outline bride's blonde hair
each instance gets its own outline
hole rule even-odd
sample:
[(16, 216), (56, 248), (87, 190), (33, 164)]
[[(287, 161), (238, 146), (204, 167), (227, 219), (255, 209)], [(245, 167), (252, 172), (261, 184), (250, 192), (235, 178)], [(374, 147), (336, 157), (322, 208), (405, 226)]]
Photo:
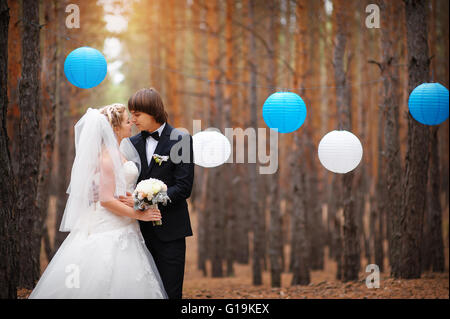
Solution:
[(126, 111), (126, 106), (122, 104), (118, 103), (115, 103), (108, 105), (101, 108), (99, 110), (101, 114), (105, 115), (109, 122), (113, 128), (113, 129), (117, 129), (121, 127), (124, 112)]

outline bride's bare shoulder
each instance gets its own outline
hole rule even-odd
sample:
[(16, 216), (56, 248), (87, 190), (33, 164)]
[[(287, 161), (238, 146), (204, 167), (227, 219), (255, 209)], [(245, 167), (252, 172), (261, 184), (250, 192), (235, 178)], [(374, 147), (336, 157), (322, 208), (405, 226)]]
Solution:
[[(105, 147), (102, 151), (101, 156), (101, 161), (102, 165), (107, 165), (111, 166), (113, 165), (113, 161), (110, 153)], [(127, 159), (119, 152), (118, 152), (119, 154), (121, 163), (123, 164), (127, 162)]]

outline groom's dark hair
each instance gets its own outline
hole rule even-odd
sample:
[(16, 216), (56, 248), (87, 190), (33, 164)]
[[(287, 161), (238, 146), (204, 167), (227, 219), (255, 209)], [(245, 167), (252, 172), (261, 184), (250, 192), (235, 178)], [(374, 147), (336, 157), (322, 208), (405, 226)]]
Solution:
[(142, 112), (153, 116), (156, 122), (162, 124), (167, 121), (168, 116), (164, 109), (164, 105), (161, 97), (158, 91), (153, 88), (144, 88), (137, 91), (134, 95), (129, 98), (128, 103), (128, 107), (130, 111)]

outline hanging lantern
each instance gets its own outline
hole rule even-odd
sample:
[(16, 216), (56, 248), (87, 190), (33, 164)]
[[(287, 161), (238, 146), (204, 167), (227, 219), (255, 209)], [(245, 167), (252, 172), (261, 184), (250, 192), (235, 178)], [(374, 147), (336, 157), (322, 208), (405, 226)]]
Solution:
[(64, 72), (68, 81), (79, 88), (88, 89), (96, 86), (103, 81), (107, 73), (107, 63), (105, 58), (98, 50), (88, 47), (81, 47), (71, 52), (66, 58), (64, 65)]
[(439, 83), (423, 83), (415, 88), (410, 95), (408, 103), (410, 113), (415, 120), (426, 125), (437, 125), (447, 120), (449, 113), (449, 90)]
[(194, 164), (204, 167), (215, 167), (219, 166), (223, 164), (227, 161), (230, 156), (231, 152), (231, 145), (228, 139), (222, 134), (216, 131), (203, 131), (193, 135), (193, 146)]
[(298, 129), (305, 121), (307, 113), (306, 105), (300, 96), (291, 92), (276, 92), (268, 97), (263, 106), (263, 119), (268, 127), (280, 133), (290, 133)]
[(363, 150), (360, 140), (355, 135), (350, 132), (342, 130), (340, 131), (334, 130), (334, 131), (327, 133), (321, 140), (318, 147), (318, 154), (321, 164), (327, 169), (335, 173), (340, 173), (344, 174), (350, 172), (358, 166), (362, 158)]

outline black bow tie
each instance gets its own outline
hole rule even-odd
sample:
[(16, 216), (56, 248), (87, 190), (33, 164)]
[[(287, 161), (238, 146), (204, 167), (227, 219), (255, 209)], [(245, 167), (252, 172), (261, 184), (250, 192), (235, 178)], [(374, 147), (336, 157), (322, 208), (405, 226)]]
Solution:
[(150, 136), (157, 141), (160, 139), (159, 133), (160, 132), (156, 131), (152, 133), (151, 133), (147, 131), (141, 131), (141, 136), (145, 139)]

